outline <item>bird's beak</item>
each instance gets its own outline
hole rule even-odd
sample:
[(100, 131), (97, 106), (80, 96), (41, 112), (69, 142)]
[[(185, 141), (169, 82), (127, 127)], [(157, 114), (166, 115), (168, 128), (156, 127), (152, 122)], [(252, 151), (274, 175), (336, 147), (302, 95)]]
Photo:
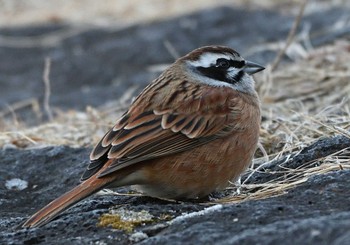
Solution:
[(266, 68), (258, 64), (248, 61), (246, 61), (246, 65), (244, 66), (243, 71), (250, 75), (254, 74), (255, 73), (259, 72), (265, 69)]

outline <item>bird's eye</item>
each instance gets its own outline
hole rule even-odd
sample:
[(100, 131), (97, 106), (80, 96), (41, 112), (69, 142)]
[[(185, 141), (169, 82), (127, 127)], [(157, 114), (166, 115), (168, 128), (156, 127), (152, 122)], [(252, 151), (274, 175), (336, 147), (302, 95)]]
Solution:
[(219, 58), (221, 59), (218, 59), (216, 63), (216, 67), (221, 68), (222, 68), (226, 69), (230, 67), (230, 61), (226, 59), (222, 58)]

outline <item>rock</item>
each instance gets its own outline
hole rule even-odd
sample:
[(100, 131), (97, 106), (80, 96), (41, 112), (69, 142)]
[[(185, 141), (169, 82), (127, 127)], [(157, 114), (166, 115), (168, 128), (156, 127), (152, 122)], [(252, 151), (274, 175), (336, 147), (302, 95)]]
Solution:
[[(261, 183), (266, 182), (269, 180), (275, 179), (284, 175), (283, 173), (279, 174), (278, 173), (271, 175), (270, 172), (275, 171), (279, 171), (283, 172), (284, 168), (296, 169), (302, 166), (306, 163), (309, 163), (309, 168), (319, 165), (319, 163), (317, 160), (333, 154), (346, 148), (350, 146), (350, 138), (340, 135), (332, 137), (319, 139), (309, 146), (305, 147), (303, 150), (298, 153), (294, 153), (281, 158), (270, 163), (266, 164), (261, 168), (259, 172), (255, 173), (246, 183)], [(246, 173), (242, 178), (244, 180), (247, 175)]]
[(226, 205), (221, 209), (201, 216), (185, 219), (180, 223), (175, 223), (157, 235), (145, 240), (140, 244), (257, 244), (340, 244), (350, 238), (350, 210), (348, 197), (350, 193), (347, 187), (350, 183), (350, 170), (311, 177), (306, 183), (292, 190), (287, 195), (255, 201), (250, 201), (234, 205)]
[[(280, 196), (240, 203), (211, 206), (207, 204), (187, 202), (183, 203), (174, 203), (146, 197), (129, 196), (95, 195), (77, 204), (50, 223), (40, 228), (30, 229), (18, 229), (18, 225), (37, 210), (77, 184), (81, 174), (87, 164), (87, 157), (90, 149), (74, 148), (60, 146), (31, 150), (9, 149), (0, 151), (2, 183), (16, 177), (28, 182), (28, 187), (22, 190), (4, 188), (0, 190), (1, 198), (0, 207), (2, 211), (0, 225), (0, 244), (85, 244), (89, 243), (122, 244), (139, 241), (143, 244), (184, 244), (200, 243), (209, 244), (300, 244), (342, 244), (350, 238), (350, 189), (350, 170), (342, 170), (322, 175), (313, 176), (308, 181)], [(113, 206), (136, 212), (148, 213), (155, 218), (153, 222), (136, 227), (132, 234), (119, 230), (98, 226), (99, 218)], [(307, 148), (304, 154), (315, 152), (319, 146), (329, 143), (331, 139), (342, 142), (338, 137), (327, 139), (323, 139)], [(266, 182), (271, 179), (272, 174), (261, 176), (260, 183)], [(121, 188), (117, 190), (124, 192), (129, 188)]]

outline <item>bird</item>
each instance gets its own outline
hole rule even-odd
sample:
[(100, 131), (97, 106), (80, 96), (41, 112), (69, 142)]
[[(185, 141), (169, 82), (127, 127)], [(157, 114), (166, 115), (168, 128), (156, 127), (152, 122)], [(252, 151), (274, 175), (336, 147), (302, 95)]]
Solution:
[(89, 163), (81, 178), (80, 184), (56, 199), (30, 217), (22, 224), (23, 228), (40, 227), (50, 222), (65, 210), (85, 198), (105, 188), (115, 188), (123, 186), (132, 186), (146, 196), (176, 200), (188, 200), (206, 197), (212, 192), (221, 190), (228, 186), (231, 181), (235, 181), (250, 165), (258, 144), (261, 116), (260, 101), (254, 86), (255, 82), (252, 75), (265, 69), (263, 66), (243, 59), (239, 53), (227, 46), (212, 45), (198, 48), (179, 58), (143, 89), (141, 93), (133, 100), (126, 111), (107, 132), (91, 151)]

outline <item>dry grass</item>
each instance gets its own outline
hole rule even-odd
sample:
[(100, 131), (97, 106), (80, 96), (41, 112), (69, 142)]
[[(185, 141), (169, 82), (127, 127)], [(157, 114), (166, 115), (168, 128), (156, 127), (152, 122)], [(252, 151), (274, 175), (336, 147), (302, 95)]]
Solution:
[(301, 148), (319, 138), (336, 134), (347, 134), (341, 129), (350, 130), (350, 106), (349, 101), (350, 89), (350, 85), (349, 81), (350, 77), (350, 41), (340, 40), (334, 44), (314, 50), (308, 52), (308, 56), (304, 59), (291, 64), (285, 64), (274, 72), (267, 71), (264, 75), (259, 91), (261, 97), (263, 109), (262, 137), (261, 141), (270, 156), (273, 154), (289, 153)]

